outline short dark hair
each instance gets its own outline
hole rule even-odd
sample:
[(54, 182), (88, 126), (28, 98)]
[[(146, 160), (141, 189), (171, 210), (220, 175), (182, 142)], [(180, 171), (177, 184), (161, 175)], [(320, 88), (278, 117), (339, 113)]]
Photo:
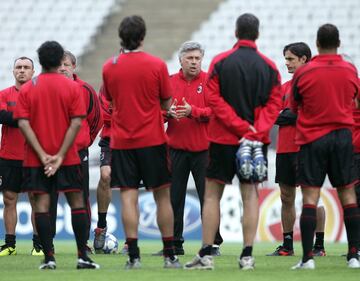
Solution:
[(124, 18), (120, 24), (118, 30), (118, 34), (121, 40), (121, 46), (128, 50), (133, 50), (138, 48), (141, 42), (145, 37), (146, 33), (146, 27), (145, 22), (141, 16), (133, 15), (134, 16), (129, 16)]
[(296, 43), (292, 43), (285, 46), (283, 50), (283, 55), (285, 55), (285, 51), (289, 51), (299, 58), (303, 57), (304, 55), (306, 58), (306, 62), (310, 61), (312, 55), (310, 47), (305, 43), (303, 42), (294, 42)]
[(54, 41), (46, 41), (39, 47), (37, 51), (39, 59), (40, 64), (45, 70), (49, 70), (53, 68), (55, 68), (61, 65), (61, 62), (64, 55), (64, 50), (63, 48), (58, 42)]
[(324, 49), (329, 49), (338, 48), (340, 45), (339, 32), (338, 28), (334, 25), (329, 23), (321, 26), (319, 28), (317, 32), (317, 42), (318, 46)]
[(32, 69), (34, 69), (34, 63), (32, 59), (28, 57), (24, 56), (23, 56), (16, 58), (14, 61), (14, 67), (16, 63), (18, 60), (28, 60), (30, 61), (32, 65)]
[(236, 37), (239, 39), (245, 39), (254, 41), (258, 38), (259, 32), (259, 25), (260, 23), (258, 18), (254, 15), (249, 13), (245, 13), (238, 17), (236, 21)]

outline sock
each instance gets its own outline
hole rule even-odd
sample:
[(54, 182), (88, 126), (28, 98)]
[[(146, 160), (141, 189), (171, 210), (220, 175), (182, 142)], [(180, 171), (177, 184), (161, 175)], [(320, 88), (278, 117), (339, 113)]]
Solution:
[(316, 232), (316, 237), (314, 245), (314, 248), (321, 249), (325, 248), (324, 247), (324, 232)]
[(166, 257), (170, 257), (173, 261), (175, 253), (174, 250), (174, 240), (173, 236), (169, 237), (162, 237), (163, 247), (163, 256)]
[(135, 258), (140, 258), (140, 253), (138, 245), (138, 239), (136, 238), (126, 238), (126, 243), (128, 246), (128, 253), (130, 261), (131, 262), (133, 262)]
[(88, 218), (87, 212), (85, 208), (80, 208), (76, 209), (72, 209), (71, 211), (72, 225), (76, 241), (78, 252), (78, 257), (81, 258), (86, 258), (87, 256), (87, 250), (86, 246), (87, 240)]
[(246, 257), (248, 256), (252, 256), (252, 252), (253, 248), (252, 246), (247, 246), (243, 248), (240, 258)]
[(87, 242), (90, 238), (91, 222), (91, 206), (88, 198), (86, 208), (87, 217), (87, 221), (86, 236), (86, 244), (87, 246)]
[(44, 213), (35, 213), (35, 221), (37, 232), (38, 230), (38, 235), (40, 239), (42, 248), (45, 256), (45, 262), (49, 261), (50, 260), (54, 260), (52, 246), (53, 244), (52, 233), (50, 225), (50, 217), (48, 212)]
[(16, 242), (16, 235), (10, 234), (6, 234), (5, 237), (5, 244), (10, 247), (15, 248)]
[(293, 231), (289, 232), (283, 233), (283, 247), (289, 250), (293, 250)]
[(203, 245), (198, 254), (199, 254), (200, 257), (202, 257), (206, 255), (211, 255), (212, 247), (212, 245), (205, 245), (207, 244)]
[(107, 212), (102, 212), (104, 213), (98, 212), (98, 219), (97, 226), (98, 228), (102, 228), (103, 229), (107, 227), (107, 223), (106, 219), (107, 215)]
[(300, 226), (302, 243), (303, 251), (303, 255), (302, 262), (307, 262), (308, 260), (313, 258), (312, 247), (313, 249), (313, 239), (316, 226), (316, 205), (304, 204), (303, 207), (300, 219)]
[(360, 211), (356, 204), (350, 204), (343, 207), (344, 213), (344, 221), (346, 229), (347, 234), (348, 246), (348, 252), (347, 259), (349, 260), (352, 258), (357, 258), (358, 247), (359, 243), (360, 219)]
[(32, 239), (33, 243), (33, 247), (38, 249), (40, 248), (41, 250), (41, 244), (39, 236), (37, 234), (33, 234), (33, 238)]

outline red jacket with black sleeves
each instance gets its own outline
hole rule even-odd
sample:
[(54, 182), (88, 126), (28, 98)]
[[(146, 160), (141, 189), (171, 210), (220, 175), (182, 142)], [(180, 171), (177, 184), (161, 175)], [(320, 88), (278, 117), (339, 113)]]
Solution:
[[(216, 56), (211, 63), (208, 74), (208, 103), (212, 110), (215, 116), (211, 120), (209, 126), (209, 138), (211, 142), (223, 144), (236, 145), (242, 137), (252, 140), (256, 140), (265, 143), (270, 143), (269, 132), (278, 116), (281, 105), (281, 85), (279, 72), (273, 62), (257, 51), (255, 42), (247, 40), (239, 40), (232, 49)], [(257, 131), (256, 134), (248, 129), (250, 124), (254, 126)]]

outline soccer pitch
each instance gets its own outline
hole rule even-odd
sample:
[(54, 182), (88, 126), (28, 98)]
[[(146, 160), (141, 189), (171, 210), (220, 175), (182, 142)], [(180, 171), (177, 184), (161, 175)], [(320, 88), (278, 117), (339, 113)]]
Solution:
[[(142, 270), (125, 270), (124, 267), (127, 257), (119, 254), (109, 255), (95, 255), (91, 257), (102, 266), (100, 270), (86, 270), (80, 271), (75, 269), (76, 264), (75, 243), (67, 241), (55, 241), (57, 267), (56, 271), (41, 271), (37, 269), (42, 258), (29, 255), (32, 245), (31, 241), (18, 241), (17, 246), (18, 255), (14, 256), (0, 257), (0, 280), (6, 281), (25, 280), (29, 281), (36, 280), (59, 280), (63, 281), (74, 280), (78, 281), (83, 280), (103, 280), (107, 281), (116, 280), (126, 281), (143, 280), (161, 281), (178, 280), (215, 280), (219, 281), (238, 280), (244, 280), (248, 281), (257, 280), (277, 281), (298, 280), (306, 281), (311, 280), (324, 280), (329, 281), (334, 280), (359, 280), (360, 270), (346, 268), (345, 258), (341, 256), (347, 249), (346, 244), (326, 244), (327, 256), (315, 258), (316, 269), (312, 271), (294, 271), (289, 268), (299, 261), (301, 253), (300, 244), (296, 244), (295, 249), (296, 257), (267, 257), (266, 253), (272, 252), (278, 244), (271, 243), (259, 243), (255, 245), (254, 254), (256, 261), (256, 267), (254, 271), (241, 271), (238, 266), (237, 260), (241, 247), (240, 243), (225, 243), (221, 248), (222, 255), (215, 258), (215, 271), (190, 271), (179, 269), (163, 269), (162, 257), (150, 256), (161, 248), (161, 241), (140, 241), (142, 261)], [(199, 247), (200, 241), (187, 241), (185, 245), (186, 255), (180, 257), (182, 263), (191, 260)]]

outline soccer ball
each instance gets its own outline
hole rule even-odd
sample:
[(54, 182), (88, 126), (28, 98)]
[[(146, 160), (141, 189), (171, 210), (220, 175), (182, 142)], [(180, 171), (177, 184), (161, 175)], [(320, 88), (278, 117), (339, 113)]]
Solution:
[(110, 233), (106, 233), (105, 239), (105, 243), (103, 249), (104, 254), (113, 254), (117, 253), (118, 249), (118, 241), (116, 237)]

